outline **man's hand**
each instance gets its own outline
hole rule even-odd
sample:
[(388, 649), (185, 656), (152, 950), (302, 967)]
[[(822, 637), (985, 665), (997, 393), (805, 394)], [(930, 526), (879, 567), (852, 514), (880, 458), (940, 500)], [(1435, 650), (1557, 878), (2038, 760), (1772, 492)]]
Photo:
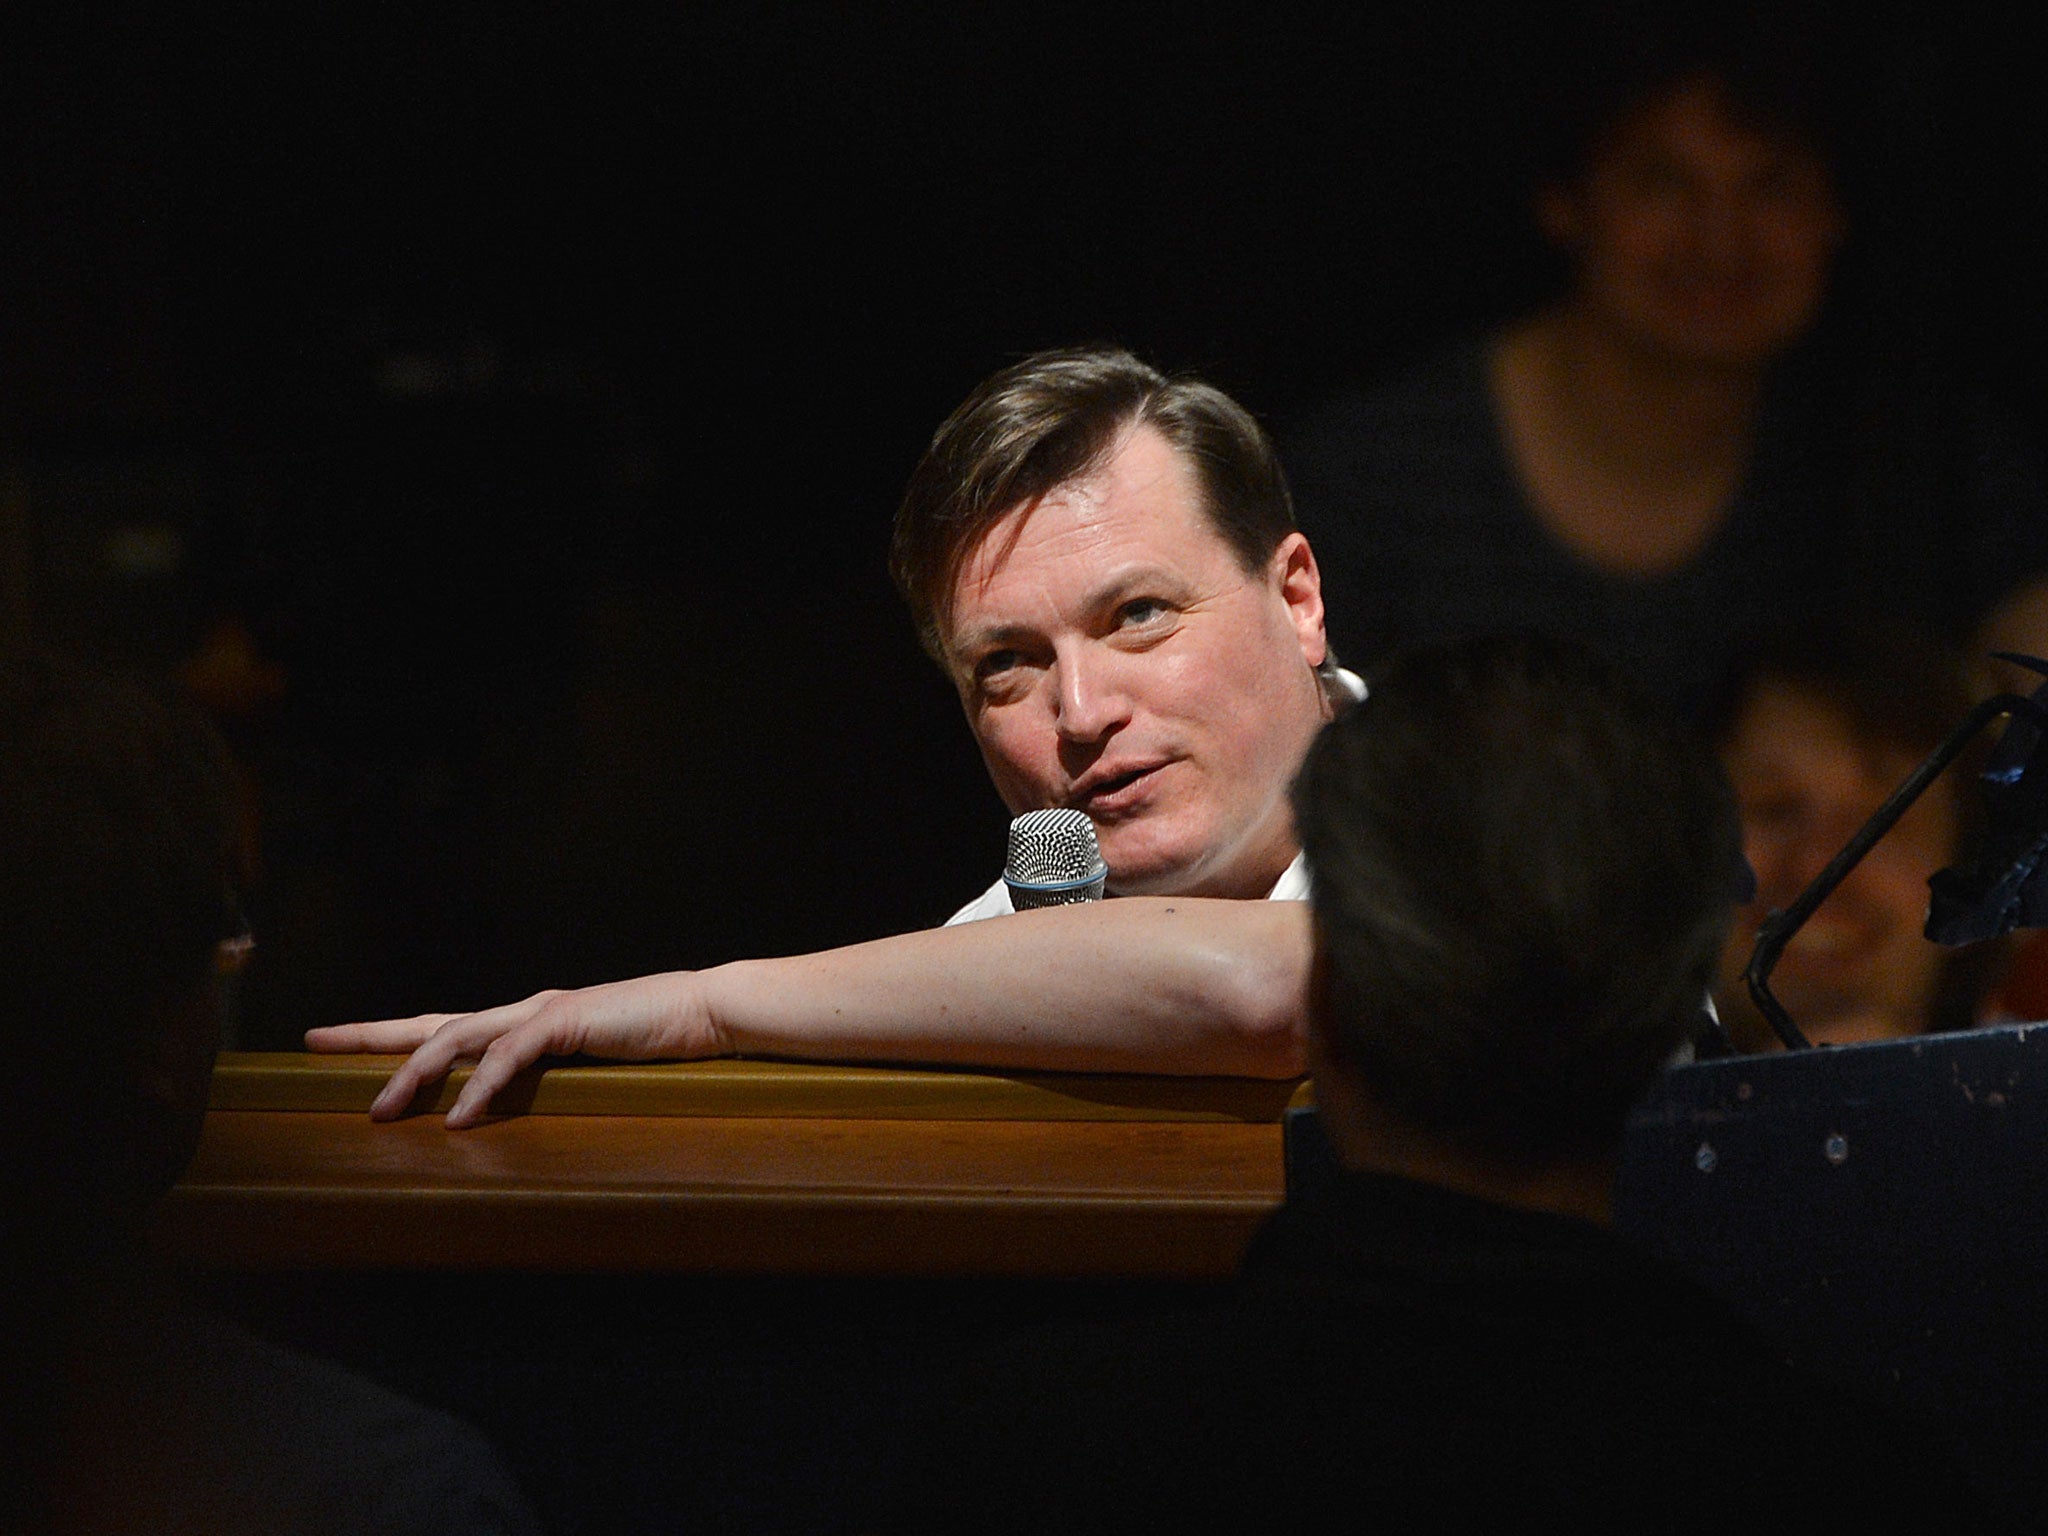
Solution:
[(731, 1047), (712, 1019), (696, 972), (673, 972), (575, 990), (542, 992), (517, 1003), (468, 1014), (430, 1014), (404, 1019), (310, 1029), (305, 1038), (308, 1049), (317, 1052), (412, 1051), (372, 1103), (371, 1118), (391, 1121), (404, 1113), (421, 1089), (441, 1079), (459, 1061), (476, 1060), (475, 1070), (445, 1117), (449, 1129), (467, 1128), (483, 1120), (493, 1097), (518, 1073), (545, 1056), (588, 1054), (623, 1060), (690, 1059), (729, 1054)]

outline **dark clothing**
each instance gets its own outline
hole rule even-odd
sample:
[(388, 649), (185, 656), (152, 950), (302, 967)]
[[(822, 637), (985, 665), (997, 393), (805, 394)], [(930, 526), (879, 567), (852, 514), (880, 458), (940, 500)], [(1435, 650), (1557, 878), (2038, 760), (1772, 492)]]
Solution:
[(1386, 387), (1331, 399), (1282, 444), (1302, 523), (1319, 557), (1332, 642), (1347, 662), (1370, 664), (1394, 644), (1422, 643), (1495, 629), (1532, 629), (1585, 642), (1688, 710), (1697, 709), (1736, 654), (1759, 632), (1836, 615), (1926, 626), (1958, 638), (2014, 586), (2048, 569), (2048, 514), (2036, 466), (1980, 410), (1943, 410), (1923, 392), (1870, 390), (1846, 400), (1796, 361), (1778, 370), (1765, 394), (1747, 473), (1721, 527), (1692, 561), (1664, 575), (1637, 577), (1599, 569), (1556, 541), (1531, 510), (1510, 459), (1488, 384), (1488, 342), (1473, 340), (1443, 352)]
[(1061, 1529), (1070, 1525), (1257, 1529), (1329, 1508), (1423, 1520), (1429, 1530), (1593, 1519), (1623, 1530), (1888, 1529), (1924, 1510), (1953, 1515), (1954, 1485), (1871, 1408), (1798, 1375), (1728, 1309), (1600, 1229), (1381, 1176), (1347, 1174), (1282, 1210), (1262, 1232), (1228, 1304), (1131, 1327), (1033, 1341), (973, 1375), (934, 1415), (933, 1439), (893, 1518), (922, 1513), (959, 1529)]
[(135, 1532), (170, 1536), (527, 1536), (538, 1522), (496, 1453), (473, 1428), (398, 1396), (335, 1365), (272, 1345), (226, 1323), (150, 1294), (114, 1292), (81, 1328), (82, 1346), (72, 1364), (59, 1453), (52, 1461), (44, 1528), (78, 1536)]

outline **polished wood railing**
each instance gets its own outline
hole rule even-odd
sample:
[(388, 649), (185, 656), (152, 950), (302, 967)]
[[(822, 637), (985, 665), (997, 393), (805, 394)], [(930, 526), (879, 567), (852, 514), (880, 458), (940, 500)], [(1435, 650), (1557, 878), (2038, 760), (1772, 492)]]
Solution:
[[(398, 1058), (233, 1054), (221, 1058), (201, 1148), (158, 1220), (159, 1247), (181, 1262), (223, 1270), (462, 1269), (727, 1273), (1190, 1277), (1227, 1275), (1282, 1190), (1281, 1116), (1305, 1085), (1229, 1079), (1043, 1075), (729, 1061), (679, 1064), (559, 1066), (528, 1076), (500, 1100), (507, 1113), (471, 1131), (449, 1133), (432, 1107), (392, 1125), (369, 1122), (367, 1106)], [(463, 1080), (458, 1074), (435, 1101), (444, 1109)]]

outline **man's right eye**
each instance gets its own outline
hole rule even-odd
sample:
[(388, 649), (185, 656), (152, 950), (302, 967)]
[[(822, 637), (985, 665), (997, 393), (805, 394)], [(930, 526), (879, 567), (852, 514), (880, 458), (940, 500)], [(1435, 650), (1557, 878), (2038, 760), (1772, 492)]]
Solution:
[(974, 676), (978, 682), (986, 683), (999, 678), (1015, 669), (1022, 661), (1020, 653), (1014, 650), (1007, 649), (989, 653), (978, 660), (974, 668)]

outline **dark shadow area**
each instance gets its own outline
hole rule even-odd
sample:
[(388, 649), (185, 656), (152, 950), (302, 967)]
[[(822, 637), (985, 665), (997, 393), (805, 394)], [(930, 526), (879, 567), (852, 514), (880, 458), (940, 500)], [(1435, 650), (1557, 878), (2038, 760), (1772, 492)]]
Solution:
[(849, 1519), (872, 1518), (876, 1479), (901, 1459), (900, 1432), (927, 1386), (963, 1361), (1045, 1326), (1098, 1325), (1202, 1305), (1217, 1288), (1196, 1283), (864, 1280), (795, 1278), (368, 1274), (243, 1277), (215, 1282), (210, 1299), (263, 1335), (339, 1360), (425, 1404), (462, 1415), (499, 1445), (550, 1531), (621, 1533), (703, 1527), (734, 1532), (849, 1529)]

